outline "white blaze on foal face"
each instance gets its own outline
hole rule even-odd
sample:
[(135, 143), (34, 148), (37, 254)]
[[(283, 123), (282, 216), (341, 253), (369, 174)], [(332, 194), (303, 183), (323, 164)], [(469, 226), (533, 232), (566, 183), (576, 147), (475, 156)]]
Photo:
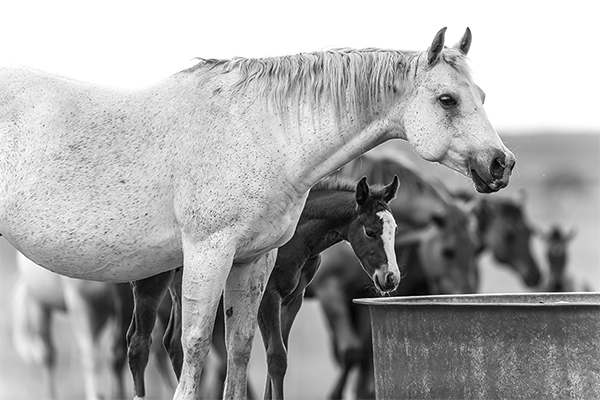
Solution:
[(391, 285), (395, 289), (399, 280), (399, 270), (396, 259), (395, 250), (395, 237), (397, 229), (397, 224), (391, 212), (387, 211), (380, 211), (377, 214), (381, 220), (383, 228), (381, 238), (387, 258), (387, 264), (381, 266), (380, 269), (375, 272), (373, 279), (379, 289), (385, 292), (390, 291)]

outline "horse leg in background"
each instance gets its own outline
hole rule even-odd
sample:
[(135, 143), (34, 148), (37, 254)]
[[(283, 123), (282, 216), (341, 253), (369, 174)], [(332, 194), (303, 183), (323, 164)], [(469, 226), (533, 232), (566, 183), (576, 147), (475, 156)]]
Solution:
[(132, 287), (134, 303), (133, 316), (127, 333), (128, 353), (129, 366), (133, 377), (134, 395), (136, 399), (141, 399), (145, 397), (145, 388), (144, 375), (148, 360), (151, 344), (151, 337), (157, 316), (157, 311), (160, 303), (163, 299), (170, 284), (173, 279), (174, 271), (169, 271), (144, 279), (132, 282)]
[(56, 351), (52, 339), (52, 310), (39, 304), (29, 293), (24, 281), (18, 280), (16, 284), (15, 295), (12, 305), (13, 327), (13, 342), (18, 352), (23, 359), (28, 362), (32, 361), (43, 368), (43, 384), (49, 399), (53, 400), (57, 398), (55, 370), (56, 360)]
[(295, 283), (296, 287), (292, 293), (280, 293), (275, 287), (271, 287), (270, 280), (260, 305), (258, 316), (259, 325), (265, 346), (268, 371), (264, 399), (284, 399), (284, 380), (288, 365), (287, 358), (289, 337), (293, 323), (302, 305), (305, 290), (314, 277), (320, 264), (321, 259), (319, 255), (306, 261), (302, 268), (299, 280)]
[[(114, 288), (105, 283), (64, 279), (64, 296), (71, 328), (79, 347), (86, 395), (86, 400), (97, 400), (103, 397), (100, 391), (101, 378), (100, 349), (99, 335), (102, 329), (107, 323), (109, 316), (115, 316), (115, 304), (110, 305), (110, 301), (114, 300), (116, 293), (109, 289)], [(86, 291), (90, 288), (94, 291), (97, 284), (102, 295), (96, 298), (94, 293), (90, 295)], [(101, 304), (107, 305), (107, 301), (110, 306), (103, 310)]]
[(225, 312), (225, 327), (227, 354), (227, 374), (225, 384), (224, 399), (247, 398), (247, 369), (257, 323), (257, 316), (260, 303), (270, 275), (276, 261), (277, 249), (273, 249), (263, 255), (252, 264), (237, 264), (233, 266), (228, 277), (224, 296)]
[[(181, 297), (182, 273), (182, 268), (177, 268), (174, 272), (174, 274), (168, 289), (170, 294), (170, 303), (167, 298), (159, 305), (158, 312), (158, 316), (165, 329), (162, 342), (171, 361), (172, 369), (178, 381), (180, 377), (183, 361), (183, 351), (181, 343), (182, 329)], [(162, 372), (166, 373), (165, 369), (166, 365), (161, 357), (159, 361), (159, 366)], [(161, 356), (165, 353), (160, 352)], [(165, 378), (172, 375), (168, 374)]]
[(198, 383), (201, 379), (202, 370), (210, 348), (214, 323), (214, 319), (223, 290), (229, 274), (232, 269), (235, 246), (230, 237), (216, 234), (200, 242), (195, 242), (184, 232), (182, 236), (182, 244), (184, 255), (184, 263), (182, 285), (182, 335), (181, 342), (184, 354), (180, 380), (175, 393), (174, 400), (196, 398), (200, 396)]
[(266, 353), (267, 373), (264, 394), (264, 400), (283, 399), (283, 378), (287, 369), (287, 360), (286, 349), (282, 339), (281, 318), (282, 314), (281, 305), (282, 300), (278, 291), (276, 288), (271, 288), (271, 285), (267, 284), (267, 288), (260, 304), (258, 314), (258, 323)]
[(362, 356), (362, 344), (358, 334), (355, 330), (352, 323), (351, 312), (349, 308), (351, 301), (345, 293), (343, 287), (334, 279), (324, 279), (319, 286), (314, 288), (315, 293), (323, 310), (330, 329), (331, 338), (335, 356), (342, 369), (342, 371), (330, 396), (331, 399), (341, 399), (348, 375), (351, 370), (360, 360)]
[(117, 324), (113, 346), (112, 372), (117, 384), (115, 398), (125, 399), (126, 395), (126, 391), (123, 376), (123, 372), (127, 359), (127, 331), (133, 315), (133, 299), (131, 285), (128, 283), (120, 283), (115, 285), (118, 300), (117, 307)]

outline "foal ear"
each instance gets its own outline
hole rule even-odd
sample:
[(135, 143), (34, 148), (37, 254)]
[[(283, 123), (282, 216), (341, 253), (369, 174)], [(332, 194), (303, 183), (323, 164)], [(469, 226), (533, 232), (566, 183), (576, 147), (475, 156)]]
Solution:
[(385, 190), (384, 198), (383, 198), (386, 203), (388, 203), (396, 197), (397, 191), (400, 185), (399, 179), (397, 175), (394, 175), (393, 181), (387, 186), (383, 189)]
[(370, 193), (368, 184), (367, 183), (367, 179), (365, 175), (357, 184), (356, 189), (356, 201), (359, 206), (360, 206), (364, 205), (369, 197), (369, 193)]
[(467, 55), (471, 45), (472, 35), (470, 30), (471, 29), (467, 27), (465, 32), (462, 38), (461, 39), (454, 47), (458, 49), (462, 54)]
[(445, 37), (445, 33), (448, 27), (444, 27), (437, 33), (432, 43), (427, 52), (427, 60), (429, 66), (433, 66), (437, 61), (440, 54), (444, 47)]

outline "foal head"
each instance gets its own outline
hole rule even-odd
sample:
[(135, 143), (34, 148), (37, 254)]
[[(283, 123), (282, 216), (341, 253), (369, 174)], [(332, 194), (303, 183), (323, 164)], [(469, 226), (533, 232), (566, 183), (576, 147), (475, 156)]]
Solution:
[(358, 182), (355, 195), (357, 213), (348, 228), (348, 241), (351, 245), (363, 268), (372, 280), (379, 291), (383, 293), (388, 293), (396, 289), (400, 281), (400, 272), (397, 264), (394, 246), (395, 237), (397, 226), (388, 204), (395, 196), (399, 183), (397, 175), (390, 184), (380, 189), (375, 189), (368, 187), (365, 176)]

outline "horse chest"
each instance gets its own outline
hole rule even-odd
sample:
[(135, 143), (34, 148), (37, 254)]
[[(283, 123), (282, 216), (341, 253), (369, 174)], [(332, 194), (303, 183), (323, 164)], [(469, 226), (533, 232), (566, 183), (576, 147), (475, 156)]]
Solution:
[(238, 244), (235, 258), (236, 262), (247, 262), (272, 249), (280, 247), (292, 238), (306, 200), (306, 195), (294, 197), (282, 192), (280, 195), (260, 197), (260, 200), (250, 201), (243, 212), (243, 217), (237, 224), (237, 230)]

